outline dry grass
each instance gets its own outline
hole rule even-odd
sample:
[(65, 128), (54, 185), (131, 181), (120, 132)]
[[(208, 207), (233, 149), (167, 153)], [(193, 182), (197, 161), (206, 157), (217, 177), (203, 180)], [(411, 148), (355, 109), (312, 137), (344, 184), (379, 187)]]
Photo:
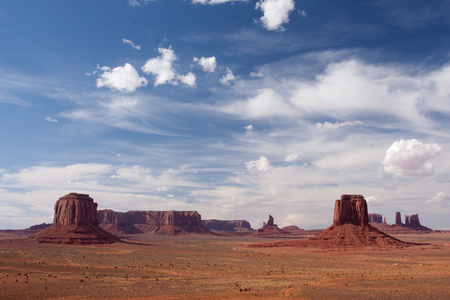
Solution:
[(190, 236), (170, 237), (151, 235), (135, 235), (129, 243), (95, 246), (81, 246), (40, 244), (22, 239), (12, 242), (4, 240), (0, 243), (0, 299), (139, 299), (147, 298), (166, 299), (178, 299), (182, 298), (199, 299), (287, 298), (298, 299), (450, 299), (450, 235), (407, 236), (407, 241), (430, 242), (432, 246), (418, 246), (392, 251), (347, 251), (284, 247), (280, 248), (251, 248), (247, 245), (267, 241), (271, 242), (281, 240), (243, 237)]

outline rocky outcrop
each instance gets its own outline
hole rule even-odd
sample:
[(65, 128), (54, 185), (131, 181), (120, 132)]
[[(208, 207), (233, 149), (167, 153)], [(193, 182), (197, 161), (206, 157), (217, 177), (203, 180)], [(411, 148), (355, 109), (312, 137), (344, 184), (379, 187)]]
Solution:
[(401, 220), (401, 214), (400, 212), (396, 212), (395, 217), (395, 225), (403, 225), (402, 221)]
[(369, 223), (382, 223), (383, 221), (382, 215), (376, 213), (372, 213), (368, 215), (369, 219)]
[(96, 244), (111, 243), (120, 241), (118, 238), (99, 227), (97, 217), (97, 205), (89, 195), (85, 194), (71, 193), (60, 198), (56, 203), (54, 209), (55, 210), (53, 224), (29, 237), (43, 243), (81, 244)]
[(401, 221), (401, 213), (396, 211), (395, 218), (395, 223), (392, 225), (388, 225), (386, 222), (386, 218), (384, 218), (384, 222), (381, 224), (371, 217), (373, 215), (382, 216), (377, 214), (369, 214), (369, 223), (386, 233), (393, 234), (397, 234), (420, 233), (426, 233), (433, 232), (433, 230), (420, 224), (418, 214), (409, 215), (405, 215), (405, 221), (404, 225)]
[(333, 226), (338, 226), (346, 224), (353, 224), (359, 226), (364, 227), (368, 225), (368, 216), (367, 203), (362, 195), (342, 195), (340, 200), (335, 200), (335, 207), (333, 221)]
[(117, 212), (110, 210), (99, 210), (97, 214), (100, 226), (109, 232), (117, 234), (154, 233), (164, 235), (173, 235), (197, 233), (210, 233), (206, 228), (202, 226), (201, 215), (196, 211), (139, 211)]
[(272, 216), (270, 215), (267, 223), (263, 222), (263, 227), (252, 233), (252, 235), (263, 237), (273, 237), (289, 235), (290, 234), (282, 230), (275, 224), (274, 225), (274, 220)]
[(202, 220), (202, 225), (209, 230), (214, 231), (237, 232), (248, 232), (253, 231), (249, 222), (245, 220), (221, 220), (211, 219), (209, 220)]
[(322, 248), (353, 248), (355, 249), (369, 247), (402, 247), (410, 245), (410, 244), (394, 238), (379, 231), (368, 223), (368, 212), (367, 203), (362, 195), (347, 195), (343, 194), (340, 199), (335, 201), (335, 207), (333, 221), (332, 225), (317, 235), (306, 241), (297, 241), (285, 242), (278, 244), (285, 246), (315, 247)]

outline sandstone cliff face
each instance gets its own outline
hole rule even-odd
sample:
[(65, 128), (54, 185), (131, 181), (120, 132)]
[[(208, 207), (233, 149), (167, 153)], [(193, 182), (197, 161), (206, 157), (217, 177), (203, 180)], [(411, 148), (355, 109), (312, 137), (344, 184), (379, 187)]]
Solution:
[(55, 205), (54, 221), (52, 225), (42, 230), (36, 234), (29, 237), (44, 243), (82, 244), (94, 244), (111, 243), (120, 241), (117, 237), (107, 232), (98, 226), (97, 215), (97, 205), (89, 195), (84, 194), (71, 193), (60, 198)]
[(83, 224), (89, 224), (98, 225), (96, 213), (97, 209), (97, 205), (89, 195), (84, 194), (71, 193), (60, 198), (56, 203), (54, 209), (55, 211), (53, 223), (55, 225), (70, 225), (74, 224), (78, 225)]
[(217, 231), (236, 232), (244, 232), (253, 231), (249, 222), (245, 220), (218, 220), (212, 219), (210, 220), (202, 220), (202, 225), (209, 230)]
[(368, 226), (368, 216), (367, 203), (362, 195), (341, 195), (341, 199), (335, 201), (335, 207), (333, 221), (333, 225), (338, 226), (343, 225), (348, 223), (363, 227)]
[(372, 214), (369, 214), (369, 223), (381, 223), (383, 222), (382, 215), (374, 213), (370, 213)]
[(403, 225), (402, 221), (401, 220), (401, 214), (400, 212), (396, 212), (395, 217), (395, 225)]
[(101, 227), (110, 232), (126, 234), (130, 234), (146, 232), (151, 232), (159, 234), (170, 235), (196, 233), (210, 233), (207, 229), (202, 226), (201, 215), (195, 211), (141, 211), (115, 212), (111, 210), (100, 210), (97, 214), (98, 220)]

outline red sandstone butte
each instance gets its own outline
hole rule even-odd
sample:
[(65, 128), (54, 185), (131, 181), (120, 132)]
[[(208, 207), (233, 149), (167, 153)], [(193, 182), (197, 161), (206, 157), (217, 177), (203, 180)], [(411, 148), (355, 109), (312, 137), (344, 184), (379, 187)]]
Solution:
[(56, 202), (55, 207), (54, 220), (52, 225), (29, 237), (43, 243), (76, 244), (99, 244), (112, 243), (120, 241), (117, 237), (107, 232), (99, 227), (97, 217), (97, 205), (91, 197), (86, 194), (71, 193), (62, 197)]
[(399, 248), (412, 245), (411, 243), (407, 243), (394, 238), (379, 231), (368, 223), (368, 214), (367, 203), (362, 195), (347, 195), (343, 194), (340, 199), (335, 201), (335, 207), (333, 221), (333, 225), (324, 230), (317, 235), (305, 241), (290, 241), (267, 245), (261, 244), (254, 247), (278, 247), (287, 246), (302, 247), (331, 248), (359, 249), (367, 247), (377, 248), (388, 247), (395, 247)]

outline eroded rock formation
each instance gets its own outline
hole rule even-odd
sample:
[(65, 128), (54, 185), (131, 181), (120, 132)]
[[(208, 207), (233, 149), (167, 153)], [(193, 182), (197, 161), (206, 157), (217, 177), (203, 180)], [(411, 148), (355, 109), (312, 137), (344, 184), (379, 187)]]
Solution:
[(378, 222), (378, 217), (372, 217), (375, 216), (382, 216), (377, 214), (369, 214), (369, 223), (386, 233), (393, 234), (419, 233), (425, 233), (432, 232), (433, 230), (420, 224), (418, 214), (409, 215), (405, 215), (405, 221), (404, 225), (401, 221), (401, 213), (396, 211), (395, 218), (395, 223), (392, 225), (387, 225), (385, 217), (383, 223)]
[(381, 223), (383, 222), (382, 215), (374, 213), (370, 213), (372, 214), (369, 214), (369, 223)]
[(201, 215), (196, 211), (139, 211), (117, 212), (110, 210), (99, 210), (97, 214), (100, 226), (109, 232), (116, 234), (132, 234), (149, 232), (164, 235), (172, 235), (196, 233), (210, 233), (206, 228), (202, 226)]
[(263, 227), (262, 227), (251, 234), (253, 235), (267, 237), (273, 237), (286, 235), (290, 234), (282, 230), (275, 224), (274, 223), (274, 218), (270, 215), (267, 223), (263, 222)]
[(359, 226), (364, 227), (368, 225), (368, 216), (367, 203), (362, 195), (342, 195), (340, 200), (335, 200), (335, 207), (333, 221), (333, 226), (338, 226), (346, 224), (353, 224)]
[(292, 241), (273, 244), (271, 246), (289, 246), (308, 247), (331, 248), (353, 248), (355, 249), (367, 247), (402, 247), (410, 245), (410, 244), (394, 238), (379, 231), (368, 223), (368, 211), (366, 201), (362, 195), (347, 195), (343, 194), (340, 199), (335, 201), (335, 207), (333, 221), (332, 225), (317, 235), (306, 241)]
[(218, 220), (212, 219), (210, 220), (202, 220), (202, 225), (209, 230), (215, 231), (238, 232), (248, 232), (253, 231), (249, 222), (245, 220)]
[(99, 227), (97, 217), (97, 205), (89, 195), (85, 194), (71, 193), (60, 198), (56, 203), (54, 209), (55, 210), (53, 224), (30, 237), (44, 243), (82, 244), (94, 244), (111, 243), (120, 241), (118, 238)]
[(401, 214), (400, 212), (396, 212), (395, 217), (395, 225), (403, 225), (402, 221), (401, 220)]

